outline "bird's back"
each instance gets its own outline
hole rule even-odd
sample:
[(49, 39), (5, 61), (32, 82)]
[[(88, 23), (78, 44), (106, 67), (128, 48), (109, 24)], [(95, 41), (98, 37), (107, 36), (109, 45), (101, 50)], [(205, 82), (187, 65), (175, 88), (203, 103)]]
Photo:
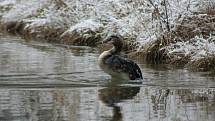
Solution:
[[(106, 57), (104, 61), (104, 64), (107, 65), (107, 69), (108, 68), (114, 72), (117, 73), (123, 73), (128, 75), (126, 76), (128, 76), (130, 80), (141, 79), (143, 78), (142, 75), (141, 71), (138, 65), (134, 62), (128, 59), (123, 58), (117, 55), (110, 55)], [(114, 75), (110, 74), (111, 75), (113, 76)]]

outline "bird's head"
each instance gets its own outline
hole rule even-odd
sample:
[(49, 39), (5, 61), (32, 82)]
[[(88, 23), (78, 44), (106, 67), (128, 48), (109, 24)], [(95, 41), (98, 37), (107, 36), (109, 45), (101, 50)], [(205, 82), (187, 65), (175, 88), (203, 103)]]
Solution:
[(113, 35), (106, 37), (102, 42), (102, 43), (113, 44), (114, 46), (119, 47), (120, 45), (120, 48), (123, 44), (123, 40), (121, 36), (117, 35)]

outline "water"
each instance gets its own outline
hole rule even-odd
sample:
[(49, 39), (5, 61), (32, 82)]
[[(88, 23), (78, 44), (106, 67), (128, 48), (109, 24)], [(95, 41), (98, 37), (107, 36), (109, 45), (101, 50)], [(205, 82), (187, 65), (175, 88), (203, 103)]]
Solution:
[(190, 72), (184, 69), (174, 69), (170, 67), (161, 65), (148, 65), (138, 62), (141, 67), (143, 74), (143, 78), (142, 83), (136, 82), (126, 82), (116, 83), (110, 80), (109, 76), (101, 71), (97, 63), (97, 58), (99, 54), (98, 50), (87, 47), (72, 47), (68, 48), (58, 45), (29, 41), (28, 42), (16, 37), (6, 36), (1, 35), (0, 38), (0, 121), (159, 121), (211, 121), (215, 120), (215, 78), (205, 73), (195, 72)]

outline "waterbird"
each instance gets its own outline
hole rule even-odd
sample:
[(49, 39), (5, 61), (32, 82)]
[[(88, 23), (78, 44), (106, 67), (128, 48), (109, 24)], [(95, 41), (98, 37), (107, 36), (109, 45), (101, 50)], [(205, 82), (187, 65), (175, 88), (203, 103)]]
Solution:
[(107, 37), (102, 41), (98, 43), (103, 44), (111, 44), (114, 46), (109, 50), (105, 51), (99, 56), (98, 61), (100, 68), (106, 73), (110, 75), (111, 75), (111, 77), (116, 79), (131, 80), (136, 80), (144, 78), (142, 76), (141, 70), (137, 64), (131, 60), (120, 56), (120, 52), (122, 51), (123, 45), (123, 40), (121, 36), (117, 35), (112, 35)]

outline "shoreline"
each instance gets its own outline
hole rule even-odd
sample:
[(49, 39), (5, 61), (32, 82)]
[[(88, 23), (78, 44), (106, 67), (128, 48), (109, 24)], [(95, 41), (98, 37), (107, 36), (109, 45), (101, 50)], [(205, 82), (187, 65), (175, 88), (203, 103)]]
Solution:
[[(19, 9), (19, 7), (13, 8), (17, 4), (7, 3), (0, 5), (0, 11), (3, 11), (0, 15), (0, 32), (7, 33), (22, 37), (27, 40), (35, 40), (68, 45), (97, 47), (97, 41), (100, 41), (109, 34), (118, 34), (124, 36), (125, 44), (124, 50), (130, 57), (135, 56), (148, 63), (158, 63), (169, 64), (175, 66), (180, 66), (188, 69), (192, 71), (215, 71), (215, 26), (215, 6), (205, 11), (204, 9), (200, 12), (178, 18), (175, 22), (173, 28), (168, 29), (171, 25), (168, 23), (160, 24), (166, 26), (167, 28), (158, 31), (158, 36), (154, 37), (152, 36), (147, 38), (147, 36), (141, 34), (143, 28), (139, 27), (136, 29), (140, 29), (137, 37), (124, 32), (125, 31), (117, 27), (120, 25), (114, 25), (114, 23), (102, 21), (97, 18), (91, 19), (83, 19), (80, 21), (71, 23), (65, 19), (71, 14), (71, 6), (62, 0), (57, 0), (52, 3), (48, 0), (39, 6), (35, 3), (31, 4), (37, 6), (33, 9), (29, 9), (33, 11), (32, 12), (21, 15), (12, 19), (9, 15), (14, 12), (15, 14)], [(46, 12), (50, 9), (56, 10), (60, 14), (59, 18), (54, 18), (52, 15), (49, 19)], [(121, 22), (128, 19), (123, 16), (129, 16), (130, 14), (122, 16), (122, 13), (118, 13)], [(131, 26), (128, 30), (135, 29), (130, 24), (122, 24), (126, 26)], [(53, 5), (53, 7), (49, 9), (49, 4)], [(146, 39), (142, 39), (141, 36), (146, 37)], [(56, 4), (60, 2), (63, 4)]]

